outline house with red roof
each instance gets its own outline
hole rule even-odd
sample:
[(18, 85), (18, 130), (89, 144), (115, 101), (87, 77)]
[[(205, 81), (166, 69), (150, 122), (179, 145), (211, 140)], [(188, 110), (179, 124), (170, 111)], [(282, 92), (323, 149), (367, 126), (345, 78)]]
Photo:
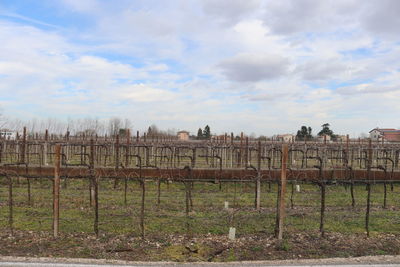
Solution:
[(377, 141), (392, 142), (400, 142), (400, 130), (392, 128), (378, 128), (378, 127), (373, 129), (369, 132), (371, 140)]

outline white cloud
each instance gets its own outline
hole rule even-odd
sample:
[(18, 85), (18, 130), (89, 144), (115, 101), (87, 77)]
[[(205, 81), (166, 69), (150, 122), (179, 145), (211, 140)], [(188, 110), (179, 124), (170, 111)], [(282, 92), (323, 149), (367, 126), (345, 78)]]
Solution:
[(221, 68), (224, 75), (228, 78), (233, 81), (244, 82), (255, 82), (263, 80), (275, 79), (287, 73), (289, 63), (287, 59), (283, 57), (277, 55), (269, 54), (264, 54), (260, 55), (256, 54), (240, 54), (230, 58), (226, 59), (217, 65)]
[(355, 86), (351, 86), (341, 87), (336, 90), (339, 94), (348, 95), (356, 95), (363, 94), (361, 95), (368, 94), (380, 94), (390, 92), (400, 91), (400, 85), (389, 86), (379, 85), (364, 84), (360, 84)]
[(361, 18), (364, 27), (368, 30), (379, 36), (389, 37), (390, 38), (399, 39), (398, 29), (400, 28), (400, 19), (399, 15), (400, 9), (400, 2), (396, 0), (376, 0), (365, 3), (368, 8), (365, 12), (365, 15)]
[(168, 101), (172, 101), (176, 96), (174, 93), (164, 90), (153, 88), (149, 86), (147, 86), (143, 84), (136, 84), (138, 85), (134, 85), (123, 87), (121, 95), (121, 99), (126, 99), (131, 100), (135, 102), (153, 102)]
[(311, 81), (336, 80), (339, 79), (347, 78), (349, 77), (342, 77), (350, 72), (350, 66), (347, 66), (344, 62), (337, 59), (325, 60), (319, 60), (309, 61), (304, 64), (297, 67), (296, 72), (300, 73), (304, 80)]
[[(86, 116), (96, 112), (104, 117), (134, 114), (135, 124), (145, 126), (154, 122), (165, 128), (185, 128), (191, 131), (210, 123), (213, 130), (222, 132), (227, 130), (273, 134), (277, 132), (295, 132), (302, 124), (309, 124), (315, 129), (328, 120), (339, 132), (351, 131), (360, 132), (381, 121), (388, 125), (400, 115), (399, 92), (400, 48), (398, 43), (399, 1), (328, 0), (324, 1), (298, 0), (276, 1), (272, 0), (230, 1), (217, 0), (135, 1), (86, 1), (64, 0), (58, 11), (65, 19), (78, 18), (79, 24), (69, 28), (47, 27), (56, 23), (25, 15), (23, 19), (16, 11), (13, 23), (3, 17), (0, 21), (0, 85), (1, 103), (6, 113), (14, 113), (18, 116)], [(381, 116), (381, 106), (387, 108), (387, 116)]]
[(98, 1), (94, 0), (87, 0), (83, 1), (79, 0), (62, 0), (63, 4), (75, 11), (80, 12), (89, 12), (87, 13), (93, 12), (100, 7)]
[(257, 11), (260, 6), (261, 2), (260, 0), (248, 0), (244, 1), (240, 0), (231, 0), (228, 2), (224, 0), (203, 0), (199, 2), (202, 4), (203, 10), (206, 14), (211, 16), (223, 23), (229, 24), (233, 24), (237, 23), (240, 19), (247, 15)]

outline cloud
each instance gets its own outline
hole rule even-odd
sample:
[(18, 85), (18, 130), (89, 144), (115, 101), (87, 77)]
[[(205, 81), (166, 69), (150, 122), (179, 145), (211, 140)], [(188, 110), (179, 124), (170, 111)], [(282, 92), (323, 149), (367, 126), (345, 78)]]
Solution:
[(83, 1), (79, 0), (62, 0), (62, 3), (66, 6), (77, 12), (83, 12), (85, 13), (89, 12), (93, 12), (100, 7), (98, 1), (94, 0), (87, 0)]
[(365, 12), (365, 15), (361, 19), (363, 25), (366, 29), (379, 36), (394, 38), (398, 40), (400, 37), (398, 33), (398, 29), (400, 28), (400, 19), (399, 15), (400, 11), (400, 2), (396, 0), (378, 0), (366, 2), (368, 8)]
[(246, 95), (242, 96), (242, 98), (250, 101), (257, 102), (265, 102), (277, 100), (277, 99), (285, 97), (286, 95), (281, 93), (279, 94), (269, 94), (263, 93), (265, 94), (251, 95)]
[(259, 0), (248, 0), (244, 1), (240, 0), (231, 0), (228, 2), (224, 0), (205, 0), (201, 1), (202, 6), (203, 10), (205, 14), (211, 16), (224, 23), (231, 24), (237, 23), (238, 21), (246, 15), (255, 11), (260, 7), (261, 1)]
[(287, 1), (268, 1), (266, 5), (264, 16), (264, 22), (274, 33), (281, 34), (291, 34), (299, 32), (307, 32), (329, 30), (337, 26), (335, 23), (339, 22), (342, 18), (341, 12), (337, 12), (339, 9), (345, 11), (344, 4), (350, 8), (349, 3), (353, 1), (345, 1), (339, 0), (331, 1), (329, 0), (325, 1), (303, 0), (289, 0)]
[(333, 59), (331, 60), (319, 60), (309, 61), (301, 65), (297, 66), (295, 72), (300, 73), (304, 80), (311, 81), (320, 81), (340, 79), (345, 74), (349, 72), (349, 66), (337, 59)]
[(376, 84), (358, 84), (360, 85), (353, 86), (349, 86), (341, 87), (336, 90), (337, 93), (344, 95), (356, 95), (375, 94), (380, 94), (389, 92), (393, 92), (400, 91), (400, 85), (392, 86), (387, 86)]
[(398, 15), (400, 11), (400, 2), (396, 0), (375, 0), (371, 1), (353, 0), (328, 0), (324, 1), (304, 0), (289, 0), (285, 1), (266, 1), (263, 19), (266, 26), (273, 32), (280, 35), (307, 34), (325, 34), (328, 32), (358, 32), (362, 31), (366, 33), (391, 39), (399, 39), (398, 30), (400, 26), (400, 19)]
[(233, 81), (244, 82), (254, 82), (264, 80), (269, 80), (273, 79), (278, 78), (287, 73), (288, 69), (289, 63), (288, 59), (277, 55), (265, 54), (261, 55), (251, 54), (246, 53), (237, 55), (231, 58), (226, 59), (219, 63), (218, 66), (221, 70), (224, 75), (229, 79)]
[[(295, 132), (303, 123), (318, 129), (323, 122), (329, 121), (338, 132), (365, 132), (378, 121), (389, 125), (400, 116), (399, 93), (400, 47), (398, 40), (398, 14), (399, 5), (397, 1), (328, 0), (324, 1), (298, 0), (274, 0), (224, 1), (220, 0), (128, 1), (64, 0), (53, 4), (41, 1), (32, 9), (29, 3), (22, 5), (0, 4), (0, 9), (14, 16), (0, 16), (0, 96), (4, 112), (21, 118), (34, 116), (45, 117), (49, 114), (62, 118), (70, 116), (83, 117), (96, 113), (103, 118), (114, 116), (131, 116), (136, 126), (145, 128), (153, 122), (162, 128), (183, 128), (192, 131), (211, 123), (212, 131), (219, 132), (244, 130), (269, 135), (279, 132)], [(40, 6), (47, 11), (46, 15), (36, 13)], [(387, 115), (381, 116), (381, 106), (387, 107)]]
[(176, 96), (177, 95), (172, 92), (170, 92), (166, 90), (164, 90), (153, 88), (147, 85), (141, 84), (138, 84), (134, 85), (130, 85), (123, 88), (121, 95), (121, 99), (126, 99), (131, 100), (135, 102), (152, 102), (169, 101), (173, 100)]

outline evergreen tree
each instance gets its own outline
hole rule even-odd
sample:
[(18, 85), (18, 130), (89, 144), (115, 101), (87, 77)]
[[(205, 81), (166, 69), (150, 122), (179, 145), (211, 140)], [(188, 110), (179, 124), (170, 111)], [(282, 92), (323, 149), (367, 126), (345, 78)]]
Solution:
[(322, 130), (317, 134), (320, 136), (321, 136), (325, 135), (330, 136), (333, 141), (336, 141), (337, 137), (337, 135), (333, 133), (333, 132), (330, 128), (329, 129), (330, 125), (329, 123), (326, 123), (321, 126), (322, 128)]
[(328, 127), (330, 127), (330, 124), (328, 123), (326, 123), (321, 126), (322, 128), (322, 129), (318, 134), (319, 136), (326, 135), (333, 137), (332, 136), (334, 135), (332, 130)]
[(197, 139), (199, 140), (203, 139), (203, 130), (200, 128), (199, 127), (197, 134)]
[(203, 132), (203, 138), (206, 139), (210, 139), (211, 135), (210, 127), (207, 125), (206, 125)]
[(310, 127), (302, 126), (300, 130), (297, 131), (296, 138), (298, 140), (310, 140), (312, 137), (312, 128)]

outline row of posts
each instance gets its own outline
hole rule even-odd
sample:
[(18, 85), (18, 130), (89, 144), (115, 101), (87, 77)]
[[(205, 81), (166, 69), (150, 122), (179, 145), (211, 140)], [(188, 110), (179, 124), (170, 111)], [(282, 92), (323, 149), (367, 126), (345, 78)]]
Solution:
[[(288, 144), (282, 144), (281, 174), (278, 186), (277, 207), (277, 211), (275, 233), (276, 238), (282, 239), (283, 235), (285, 212), (285, 202), (287, 178)], [(61, 144), (56, 144), (55, 149), (54, 174), (53, 191), (53, 230), (54, 237), (58, 237), (59, 229), (59, 217), (60, 187), (61, 155)], [(94, 231), (98, 236), (98, 222), (99, 218), (98, 207), (98, 182), (95, 176), (94, 169), (94, 141), (91, 139), (89, 168), (90, 170), (91, 198), (91, 202), (95, 208)], [(257, 210), (260, 210), (261, 188), (261, 165), (260, 161), (261, 157), (259, 157), (257, 169), (256, 192), (256, 197), (255, 204)], [(324, 234), (324, 222), (325, 200), (325, 185), (324, 181), (321, 181), (321, 215), (320, 230), (323, 237)], [(367, 182), (367, 205), (365, 221), (365, 227), (367, 232), (367, 236), (369, 236), (369, 222), (370, 210), (371, 186), (369, 182)], [(142, 193), (142, 203), (140, 223), (142, 235), (144, 239), (144, 206), (145, 186), (144, 179), (141, 179)], [(12, 211), (13, 204), (12, 201), (12, 181), (10, 176), (9, 179), (9, 203), (10, 211), (9, 222), (11, 230), (13, 222)], [(370, 181), (372, 157), (372, 143), (370, 140), (368, 150), (367, 179)], [(259, 142), (258, 153), (261, 153), (261, 145)]]
[[(282, 239), (285, 213), (286, 178), (286, 174), (288, 155), (288, 145), (284, 144), (282, 147), (282, 163), (281, 176), (278, 189), (276, 227), (275, 232), (277, 239)], [(53, 191), (53, 233), (54, 237), (58, 237), (59, 231), (59, 221), (60, 187), (61, 156), (61, 145), (57, 144), (55, 148), (55, 157)], [(98, 211), (98, 183), (94, 173), (94, 149), (93, 140), (91, 140), (90, 159), (90, 164), (89, 168), (90, 170), (91, 188), (95, 189), (91, 192), (91, 198), (95, 207), (94, 231), (98, 236), (98, 220), (99, 216)], [(260, 195), (261, 191), (260, 172), (260, 162), (258, 165), (257, 185), (256, 204), (257, 211), (260, 209)], [(144, 211), (144, 181), (141, 180), (141, 185), (143, 190), (142, 195), (142, 204), (140, 225), (142, 232), (142, 236), (144, 239), (144, 221), (143, 223)]]

